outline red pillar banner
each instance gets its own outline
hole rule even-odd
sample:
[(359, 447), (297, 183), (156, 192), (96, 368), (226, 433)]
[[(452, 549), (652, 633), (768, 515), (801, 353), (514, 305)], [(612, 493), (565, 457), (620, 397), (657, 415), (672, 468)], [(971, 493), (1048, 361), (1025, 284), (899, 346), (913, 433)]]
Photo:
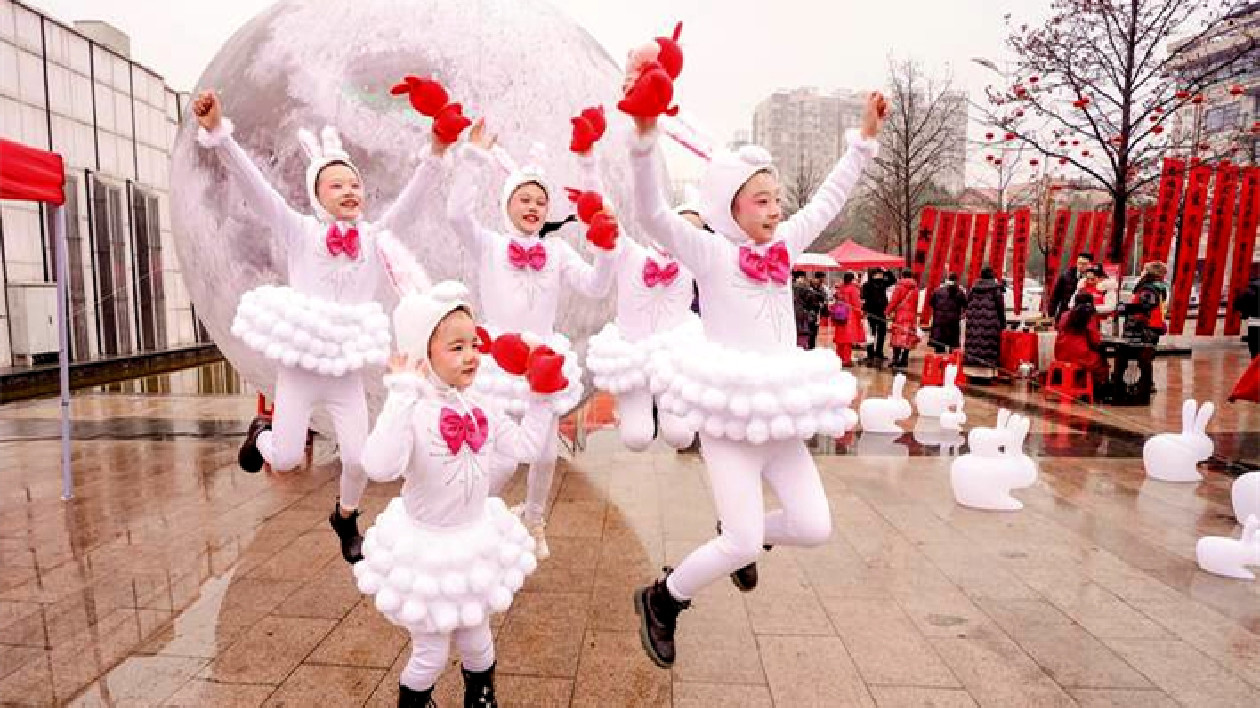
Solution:
[(1135, 272), (1140, 273), (1143, 266), (1146, 262), (1146, 254), (1152, 251), (1152, 243), (1158, 239), (1159, 219), (1159, 208), (1157, 204), (1146, 208), (1143, 221), (1141, 248), (1137, 251), (1138, 255)]
[(988, 265), (994, 269), (996, 276), (1000, 279), (1004, 272), (1010, 219), (1010, 215), (1006, 212), (998, 212), (993, 219), (994, 226), (991, 243), (988, 249)]
[(1227, 311), (1224, 334), (1230, 336), (1237, 336), (1241, 330), (1241, 317), (1232, 305), (1238, 293), (1247, 287), (1255, 245), (1258, 223), (1260, 223), (1260, 206), (1257, 202), (1260, 198), (1260, 167), (1250, 166), (1243, 169), (1238, 211), (1239, 217), (1234, 240), (1233, 257)]
[(1066, 245), (1071, 218), (1071, 210), (1061, 209), (1056, 212), (1047, 256), (1046, 269), (1045, 297), (1043, 297), (1043, 310), (1048, 307), (1051, 300), (1049, 294), (1053, 288), (1059, 274), (1062, 258)]
[(1094, 211), (1092, 218), (1092, 234), (1089, 242), (1088, 249), (1096, 263), (1102, 263), (1105, 259), (1105, 246), (1110, 230), (1110, 224), (1111, 208)]
[(1121, 277), (1127, 274), (1129, 261), (1131, 255), (1135, 244), (1140, 220), (1141, 212), (1137, 209), (1129, 208), (1126, 213), (1126, 227), (1125, 236), (1122, 245), (1119, 264)]
[(966, 259), (967, 255), (968, 239), (971, 233), (973, 215), (969, 213), (961, 213), (956, 216), (955, 223), (955, 232), (949, 260), (949, 272), (958, 275), (959, 279), (963, 279)]
[(939, 221), (934, 240), (934, 248), (928, 278), (924, 285), (925, 295), (920, 318), (921, 325), (926, 326), (930, 321), (930, 310), (928, 306), (931, 292), (937, 288), (941, 281), (951, 243), (956, 213), (952, 212), (940, 212)]
[(1014, 248), (1012, 268), (1012, 278), (1014, 282), (1014, 311), (1017, 316), (1022, 312), (1023, 307), (1022, 303), (1023, 287), (1026, 271), (1031, 216), (1029, 207), (1022, 207), (1015, 212), (1014, 241)]
[(1143, 264), (1153, 261), (1167, 261), (1184, 180), (1186, 172), (1186, 161), (1178, 158), (1164, 158), (1158, 196), (1156, 224), (1154, 238), (1144, 239), (1142, 259)]
[(966, 282), (968, 287), (978, 279), (984, 260), (986, 241), (988, 236), (991, 214), (983, 213), (975, 216), (971, 247), (971, 251)]
[(1168, 322), (1170, 334), (1179, 335), (1183, 333), (1193, 281), (1197, 267), (1200, 242), (1206, 213), (1208, 192), (1213, 172), (1212, 166), (1205, 164), (1198, 164), (1190, 169), (1188, 185), (1186, 191), (1180, 238), (1178, 244), (1176, 264), (1172, 272), (1172, 291), (1169, 304)]
[(1093, 215), (1092, 212), (1085, 211), (1076, 213), (1076, 219), (1071, 247), (1066, 253), (1067, 257), (1063, 265), (1065, 269), (1072, 267), (1077, 258), (1085, 251), (1085, 247), (1089, 238)]
[(916, 282), (921, 282), (922, 276), (926, 268), (927, 260), (938, 215), (937, 208), (928, 205), (922, 209), (916, 242), (912, 267)]
[(1209, 231), (1206, 257), (1200, 291), (1199, 308), (1196, 335), (1213, 335), (1215, 332), (1223, 286), (1223, 281), (1229, 255), (1239, 174), (1238, 166), (1228, 163), (1221, 163), (1217, 170), (1217, 183), (1212, 208), (1212, 219)]

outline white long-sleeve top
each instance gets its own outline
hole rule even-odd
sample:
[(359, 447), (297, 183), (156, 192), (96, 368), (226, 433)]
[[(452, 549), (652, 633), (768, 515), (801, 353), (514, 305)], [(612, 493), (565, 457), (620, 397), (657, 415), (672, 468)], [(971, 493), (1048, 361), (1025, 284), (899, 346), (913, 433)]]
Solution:
[[(493, 328), (528, 332), (544, 338), (553, 332), (562, 284), (587, 297), (597, 298), (607, 294), (613, 278), (615, 261), (611, 254), (596, 250), (594, 265), (586, 263), (568, 243), (557, 237), (541, 239), (534, 235), (523, 234), (509, 227), (509, 233), (500, 233), (482, 226), (474, 216), (478, 195), (477, 172), (490, 166), (493, 160), (489, 153), (472, 144), (465, 144), (458, 153), (447, 205), (447, 215), (456, 233), (477, 263), (481, 312), (486, 323)], [(509, 249), (513, 243), (527, 249), (541, 244), (546, 252), (546, 265), (540, 270), (514, 268), (509, 259)], [(561, 199), (564, 195), (548, 194), (550, 201)]]
[(247, 153), (233, 138), (231, 121), (224, 119), (218, 129), (211, 133), (201, 129), (198, 138), (203, 147), (217, 149), (255, 214), (271, 226), (284, 242), (288, 285), (299, 293), (346, 305), (376, 300), (382, 271), (382, 261), (376, 245), (377, 233), (395, 230), (415, 215), (422, 202), (426, 186), (440, 178), (442, 160), (428, 152), (423, 153), (409, 182), (379, 220), (371, 222), (361, 219), (352, 225), (358, 229), (360, 241), (359, 257), (353, 260), (345, 255), (332, 256), (325, 245), (329, 226), (312, 215), (298, 212), (272, 187)]
[[(873, 139), (851, 140), (845, 155), (835, 165), (808, 204), (777, 227), (773, 242), (758, 246), (746, 237), (737, 243), (724, 234), (711, 234), (692, 225), (668, 206), (659, 177), (657, 134), (634, 138), (631, 148), (637, 216), (643, 228), (691, 271), (700, 287), (701, 317), (707, 339), (739, 350), (763, 352), (795, 348), (795, 329), (791, 283), (755, 282), (744, 275), (739, 266), (741, 244), (763, 256), (775, 243), (784, 243), (794, 261), (841, 211), (864, 168), (877, 151), (878, 143)], [(721, 196), (729, 202), (734, 195)]]
[[(385, 377), (387, 396), (383, 409), (365, 443), (362, 459), (364, 470), (372, 481), (387, 482), (403, 476), (402, 498), (409, 517), (420, 524), (445, 527), (462, 525), (478, 520), (490, 491), (491, 469), (534, 461), (542, 451), (550, 430), (551, 408), (540, 400), (532, 403), (520, 423), (477, 401), (476, 396), (463, 396), (443, 384), (440, 389), (416, 374), (393, 374)], [(460, 445), (453, 454), (441, 430), (443, 411), (449, 411), (462, 417), (475, 409), (485, 412), (488, 429), (484, 443), (476, 452), (469, 444)]]
[(680, 264), (677, 276), (668, 284), (661, 283), (649, 288), (645, 281), (644, 272), (649, 260), (664, 268), (677, 261), (657, 248), (648, 248), (627, 238), (619, 247), (616, 254), (617, 264), (616, 274), (617, 296), (616, 322), (623, 336), (630, 341), (638, 341), (656, 333), (674, 329), (695, 315), (690, 308), (693, 297), (693, 279), (687, 269)]

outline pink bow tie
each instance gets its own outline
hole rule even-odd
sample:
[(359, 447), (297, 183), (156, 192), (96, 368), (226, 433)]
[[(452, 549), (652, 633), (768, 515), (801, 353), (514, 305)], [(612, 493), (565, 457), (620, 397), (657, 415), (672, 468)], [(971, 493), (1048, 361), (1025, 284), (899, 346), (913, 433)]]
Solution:
[(470, 414), (461, 415), (452, 409), (443, 407), (440, 416), (439, 431), (449, 450), (452, 455), (457, 454), (461, 447), (465, 444), (475, 453), (479, 452), (487, 440), (488, 432), (488, 419), (481, 408), (473, 408)]
[(648, 258), (643, 269), (642, 278), (646, 287), (653, 288), (662, 285), (667, 287), (672, 284), (679, 274), (679, 265), (675, 262), (670, 262), (663, 267), (655, 260)]
[(741, 246), (739, 253), (739, 266), (744, 275), (755, 282), (764, 283), (769, 281), (779, 285), (786, 284), (790, 277), (790, 257), (787, 249), (783, 242), (778, 242), (769, 248), (764, 255), (758, 254), (750, 246)]
[(523, 270), (527, 268), (537, 271), (541, 270), (546, 266), (547, 254), (543, 244), (539, 243), (527, 248), (514, 241), (508, 244), (508, 258), (511, 265), (518, 270)]
[(335, 223), (329, 226), (326, 236), (326, 246), (331, 256), (335, 257), (344, 253), (352, 260), (357, 260), (359, 256), (359, 233), (357, 228), (352, 227), (343, 234)]

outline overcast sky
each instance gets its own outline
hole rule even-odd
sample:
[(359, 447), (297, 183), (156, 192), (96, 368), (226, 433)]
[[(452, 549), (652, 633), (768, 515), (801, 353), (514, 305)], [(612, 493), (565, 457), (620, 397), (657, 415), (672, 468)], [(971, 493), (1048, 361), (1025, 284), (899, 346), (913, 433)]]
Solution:
[[(687, 64), (678, 90), (689, 110), (725, 140), (737, 129), (750, 129), (752, 108), (774, 89), (801, 86), (869, 88), (883, 83), (889, 54), (916, 58), (940, 73), (952, 71), (957, 85), (978, 95), (992, 73), (970, 62), (972, 56), (987, 56), (1002, 63), (1005, 31), (1002, 14), (1009, 11), (1019, 18), (1033, 18), (1044, 12), (1049, 0), (948, 0), (885, 0), (859, 3), (848, 0), (637, 0), (631, 3), (602, 0), (549, 0), (569, 13), (617, 58), (646, 38), (667, 32), (677, 18), (683, 20)], [(221, 45), (241, 26), (272, 3), (268, 0), (213, 0), (205, 3), (162, 0), (23, 0), (62, 21), (100, 18), (131, 35), (133, 58), (163, 75), (174, 89), (190, 90)]]

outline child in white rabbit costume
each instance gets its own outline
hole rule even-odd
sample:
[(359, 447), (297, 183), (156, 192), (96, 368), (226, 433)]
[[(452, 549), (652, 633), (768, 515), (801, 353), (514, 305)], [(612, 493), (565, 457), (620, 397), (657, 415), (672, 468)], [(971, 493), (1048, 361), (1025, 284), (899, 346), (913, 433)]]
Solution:
[(353, 567), (358, 586), (389, 620), (412, 633), (412, 654), (400, 677), (400, 706), (428, 706), (435, 682), (446, 665), (452, 639), (462, 655), (466, 706), (496, 706), (493, 683), (494, 651), (488, 615), (506, 610), (525, 579), (536, 567), (535, 540), (499, 498), (489, 496), (496, 470), (513, 469), (518, 462), (534, 460), (545, 448), (552, 415), (549, 401), (541, 397), (564, 388), (559, 361), (547, 367), (540, 356), (531, 356), (526, 378), (531, 391), (528, 408), (520, 425), (469, 390), (479, 368), (483, 331), (474, 324), (464, 285), (448, 280), (430, 288), (420, 271), (405, 257), (388, 261), (404, 293), (392, 317), (400, 353), (391, 358), (385, 405), (367, 441), (362, 459), (368, 477), (380, 483), (403, 477), (401, 496), (392, 500), (365, 535), (364, 560)]
[(382, 262), (377, 246), (419, 205), (425, 188), (440, 177), (440, 158), (454, 137), (435, 133), (430, 153), (423, 155), (404, 190), (379, 221), (369, 223), (362, 218), (363, 191), (361, 177), (333, 128), (325, 127), (319, 139), (305, 130), (298, 135), (309, 160), (305, 182), (313, 215), (296, 212), (270, 184), (234, 137), (232, 122), (222, 116), (220, 101), (213, 92), (203, 92), (192, 106), (199, 122), (198, 143), (221, 154), (253, 211), (279, 235), (285, 247), (287, 286), (262, 286), (244, 294), (239, 304), (231, 333), (278, 364), (273, 422), (255, 418), (238, 458), (245, 471), (256, 472), (266, 463), (283, 472), (302, 462), (312, 410), (322, 404), (331, 417), (342, 459), (339, 498), (328, 520), (339, 537), (343, 558), (351, 564), (361, 559), (362, 538), (357, 527), (358, 508), (366, 483), (359, 460), (370, 423), (361, 369), (386, 363), (390, 338), (388, 319), (377, 301)]
[[(448, 217), (455, 231), (476, 262), (479, 273), (480, 300), (485, 316), (485, 325), (493, 337), (504, 331), (520, 332), (528, 341), (541, 341), (562, 355), (572, 352), (568, 338), (554, 330), (561, 288), (567, 286), (590, 298), (606, 295), (613, 273), (617, 222), (602, 218), (600, 228), (592, 226), (586, 236), (596, 245), (595, 266), (586, 263), (568, 243), (559, 238), (541, 238), (553, 198), (560, 198), (540, 165), (504, 165), (513, 168), (503, 185), (499, 201), (505, 217), (504, 233), (481, 227), (474, 215), (479, 191), (475, 180), (478, 169), (509, 160), (501, 149), (492, 154), (496, 140), (479, 120), (472, 129), (469, 142), (461, 146), (448, 200)], [(538, 543), (538, 558), (550, 556), (545, 537), (544, 514), (558, 453), (557, 444), (559, 416), (571, 410), (582, 397), (581, 370), (573, 356), (564, 357), (569, 387), (553, 398), (553, 414), (545, 451), (529, 468), (526, 498), (519, 512)], [(509, 415), (523, 413), (525, 389), (495, 362), (488, 362), (475, 387), (478, 392), (499, 400)]]
[[(644, 648), (657, 665), (669, 667), (675, 659), (674, 636), (678, 615), (702, 588), (755, 562), (765, 543), (812, 546), (826, 542), (831, 530), (829, 505), (817, 470), (804, 441), (817, 433), (838, 434), (857, 422), (857, 414), (847, 408), (856, 393), (856, 383), (832, 350), (805, 351), (796, 347), (790, 274), (791, 264), (839, 213), (865, 166), (877, 153), (877, 135), (886, 105), (881, 95), (871, 94), (860, 131), (807, 206), (782, 223), (777, 176), (765, 149), (752, 147), (712, 155), (700, 188), (700, 215), (715, 234), (701, 230), (668, 207), (663, 196), (656, 124), (668, 101), (632, 100), (646, 95), (665, 96), (668, 79), (651, 57), (638, 61), (632, 56), (625, 100), (618, 106), (635, 117), (638, 133), (631, 146), (636, 216), (643, 228), (691, 271), (698, 283), (705, 341), (690, 350), (659, 356), (653, 371), (666, 388), (660, 399), (663, 410), (685, 418), (700, 431), (702, 448), (722, 533), (690, 554), (672, 571), (634, 596)], [(772, 485), (783, 508), (766, 514), (763, 506), (762, 479)]]
[[(689, 272), (665, 249), (649, 237), (646, 246), (630, 238), (621, 238), (615, 253), (616, 314), (614, 320), (590, 339), (586, 362), (592, 372), (594, 385), (616, 396), (620, 438), (633, 451), (645, 450), (659, 434), (671, 446), (682, 450), (693, 443), (696, 431), (681, 417), (659, 409), (648, 373), (649, 363), (655, 352), (692, 343), (702, 336), (700, 321), (691, 309), (695, 282)], [(593, 143), (580, 143), (575, 129), (574, 145), (586, 147), (579, 154), (585, 182), (599, 193), (604, 192), (598, 173)], [(586, 195), (576, 195), (580, 206)], [(586, 109), (582, 115), (592, 114), (593, 109)]]

